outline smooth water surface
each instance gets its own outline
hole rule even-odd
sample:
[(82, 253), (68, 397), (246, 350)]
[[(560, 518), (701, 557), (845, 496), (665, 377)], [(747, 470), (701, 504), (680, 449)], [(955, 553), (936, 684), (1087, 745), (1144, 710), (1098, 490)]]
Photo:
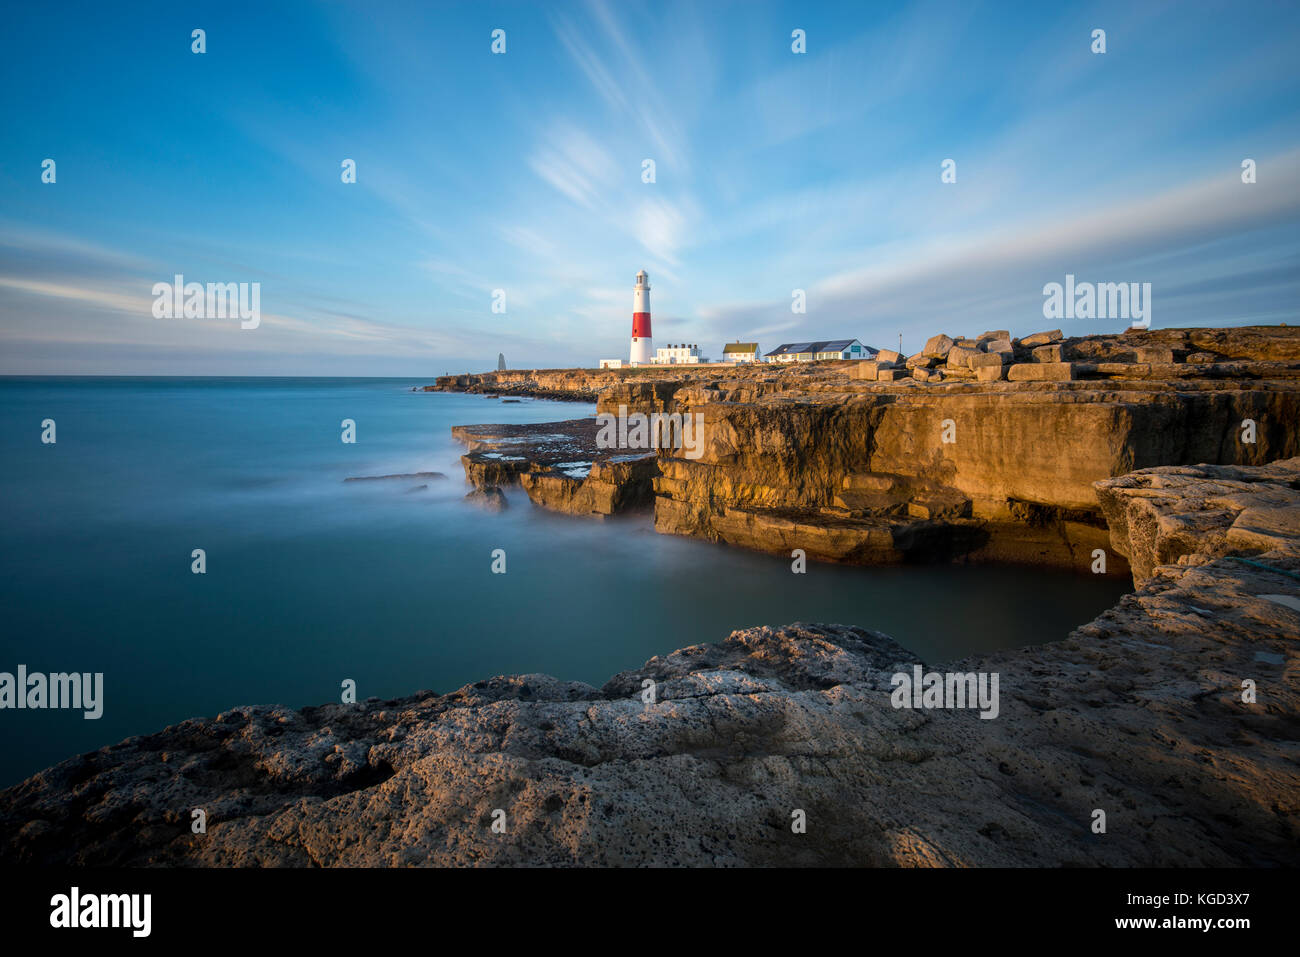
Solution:
[[(968, 566), (846, 567), (815, 564), (794, 576), (789, 560), (652, 532), (649, 517), (604, 522), (544, 513), (513, 489), (510, 510), (496, 515), (468, 505), (452, 424), (550, 421), (594, 414), (590, 405), (412, 392), (424, 379), (0, 379), (0, 671), (104, 672), (106, 710), (99, 721), (62, 711), (0, 710), (0, 787), (72, 755), (183, 720), (257, 702), (300, 706), (338, 700), (343, 678), (355, 679), (359, 698), (450, 690), (494, 674), (540, 672), (599, 685), (613, 674), (685, 645), (719, 640), (735, 628), (802, 621), (853, 623), (887, 632), (928, 661), (1060, 638), (1117, 601), (1125, 583), (1049, 570)], [(348, 476), (434, 470), (448, 474), (440, 481), (343, 483)], [(56, 420), (57, 444), (40, 443), (43, 419)], [(357, 443), (341, 442), (341, 420), (356, 420)], [(190, 572), (195, 548), (206, 550), (206, 575)], [(506, 550), (506, 574), (491, 573), (492, 551)]]

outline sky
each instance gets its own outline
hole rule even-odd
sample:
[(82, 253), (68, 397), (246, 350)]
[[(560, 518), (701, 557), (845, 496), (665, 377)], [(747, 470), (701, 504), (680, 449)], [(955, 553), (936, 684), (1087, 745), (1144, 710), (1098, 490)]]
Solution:
[[(1067, 4), (721, 2), (375, 3), (25, 4), (7, 9), (0, 58), (0, 374), (351, 375), (427, 376), (495, 368), (499, 352), (511, 368), (586, 366), (628, 353), (635, 272), (650, 272), (655, 345), (687, 341), (717, 359), (726, 340), (780, 342), (857, 337), (870, 346), (918, 351), (930, 335), (1062, 328), (1067, 335), (1123, 331), (1126, 319), (1044, 319), (1044, 285), (1056, 281), (1151, 282), (1152, 327), (1295, 323), (1300, 262), (1300, 3), (1123, 3)], [(178, 274), (187, 281), (260, 283), (261, 323), (253, 329), (222, 318), (155, 318), (153, 286)], [(205, 30), (206, 53), (192, 53), (192, 30)], [(1242, 160), (1255, 160), (1256, 183), (1242, 183)], [(343, 160), (355, 161), (356, 183), (342, 182)], [(55, 183), (42, 182), (44, 159), (55, 160)], [(1095, 29), (1105, 29), (1106, 52), (1093, 53)], [(792, 31), (804, 30), (806, 53), (794, 52)], [(505, 30), (505, 53), (491, 51), (496, 30)], [(792, 311), (795, 289), (804, 291), (806, 312)], [(957, 181), (941, 182), (949, 158)]]

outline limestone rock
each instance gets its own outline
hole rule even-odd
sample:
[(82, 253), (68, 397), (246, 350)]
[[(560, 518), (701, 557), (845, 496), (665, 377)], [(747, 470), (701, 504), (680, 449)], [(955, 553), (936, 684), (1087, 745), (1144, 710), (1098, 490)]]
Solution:
[(945, 358), (954, 344), (954, 340), (950, 337), (946, 335), (941, 334), (930, 338), (927, 342), (923, 350), (923, 354), (927, 356), (934, 356), (940, 358)]
[(654, 478), (658, 475), (657, 454), (651, 452), (595, 461), (584, 475), (582, 467), (567, 470), (557, 467), (535, 466), (521, 476), (521, 484), (535, 505), (568, 514), (606, 517), (649, 507), (652, 502)]
[(1012, 364), (1008, 370), (1008, 380), (1013, 381), (1071, 381), (1074, 377), (1074, 367), (1072, 363), (1066, 362), (1043, 362)]
[(1097, 483), (1099, 501), (1107, 519), (1114, 549), (1129, 559), (1136, 585), (1144, 585), (1157, 575), (1160, 566), (1202, 564), (1228, 554), (1288, 560), (1300, 557), (1300, 458), (1290, 458), (1259, 467), (1201, 465), (1144, 469)]
[(466, 501), (490, 511), (498, 512), (506, 510), (508, 506), (508, 501), (501, 489), (495, 486), (486, 487), (473, 489), (464, 497)]
[(1032, 335), (1022, 338), (1019, 342), (1020, 346), (1028, 349), (1057, 342), (1063, 339), (1063, 333), (1059, 329), (1032, 334)]
[(972, 501), (958, 493), (950, 492), (921, 494), (910, 500), (907, 507), (908, 514), (914, 517), (925, 519), (954, 519), (970, 517)]
[(971, 359), (980, 354), (976, 348), (964, 346), (953, 345), (947, 354), (947, 369), (969, 370)]
[[(860, 360), (853, 363), (850, 368), (850, 374), (851, 378), (873, 381), (879, 381), (883, 380), (880, 373), (894, 369), (894, 363), (880, 360)], [(882, 381), (890, 381), (890, 379), (886, 378)]]
[[(569, 514), (605, 517), (651, 505), (653, 480), (658, 473), (656, 449), (605, 448), (600, 445), (598, 421), (593, 418), (541, 424), (455, 426), (451, 434), (469, 445), (471, 451), (462, 457), (467, 480), (481, 490), (507, 484), (520, 484), (534, 505)], [(493, 508), (495, 498), (466, 497)]]
[(1176, 328), (1142, 330), (1130, 328), (1117, 338), (1133, 349), (1148, 348), (1170, 349), (1178, 355), (1200, 352), (1218, 357), (1218, 361), (1229, 358), (1259, 362), (1286, 362), (1300, 360), (1300, 340), (1295, 325), (1214, 328), (1210, 327), (1182, 329)]

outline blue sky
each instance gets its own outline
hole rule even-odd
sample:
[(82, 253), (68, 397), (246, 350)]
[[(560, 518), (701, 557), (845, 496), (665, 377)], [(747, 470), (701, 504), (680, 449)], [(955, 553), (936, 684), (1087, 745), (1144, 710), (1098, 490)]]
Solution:
[[(696, 3), (413, 4), (275, 3), (25, 5), (12, 8), (0, 44), (0, 373), (429, 375), (493, 367), (500, 351), (512, 367), (586, 365), (627, 352), (634, 273), (651, 272), (656, 343), (691, 341), (716, 358), (727, 339), (782, 341), (855, 336), (874, 346), (917, 350), (929, 334), (1044, 329), (1042, 286), (1073, 272), (1079, 280), (1152, 282), (1153, 326), (1295, 322), (1300, 267), (1300, 4), (1240, 4)], [(153, 318), (151, 286), (177, 273), (195, 282), (260, 282), (263, 321), (256, 330), (223, 320)], [(1066, 334), (1123, 330), (1122, 320), (1063, 320)], [(1258, 183), (1241, 183), (1242, 159), (1257, 160)], [(1090, 52), (1092, 29), (1106, 29), (1107, 53)], [(357, 183), (340, 182), (342, 159), (357, 161)], [(207, 31), (207, 53), (190, 52), (193, 28)], [(807, 54), (791, 52), (793, 29), (807, 31)], [(506, 54), (490, 53), (494, 28), (506, 30)], [(43, 159), (57, 161), (57, 183), (41, 183)], [(806, 289), (807, 313), (791, 312), (792, 290)], [(957, 183), (940, 182), (941, 162), (956, 160)], [(491, 312), (493, 289), (506, 290), (506, 314)], [(641, 182), (643, 159), (656, 161), (656, 183)]]

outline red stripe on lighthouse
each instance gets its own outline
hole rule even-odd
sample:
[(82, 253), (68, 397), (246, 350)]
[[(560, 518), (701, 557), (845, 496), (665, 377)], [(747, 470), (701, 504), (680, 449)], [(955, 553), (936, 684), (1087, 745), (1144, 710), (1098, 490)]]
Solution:
[(651, 317), (649, 312), (636, 312), (633, 316), (633, 327), (632, 336), (635, 338), (651, 338)]

